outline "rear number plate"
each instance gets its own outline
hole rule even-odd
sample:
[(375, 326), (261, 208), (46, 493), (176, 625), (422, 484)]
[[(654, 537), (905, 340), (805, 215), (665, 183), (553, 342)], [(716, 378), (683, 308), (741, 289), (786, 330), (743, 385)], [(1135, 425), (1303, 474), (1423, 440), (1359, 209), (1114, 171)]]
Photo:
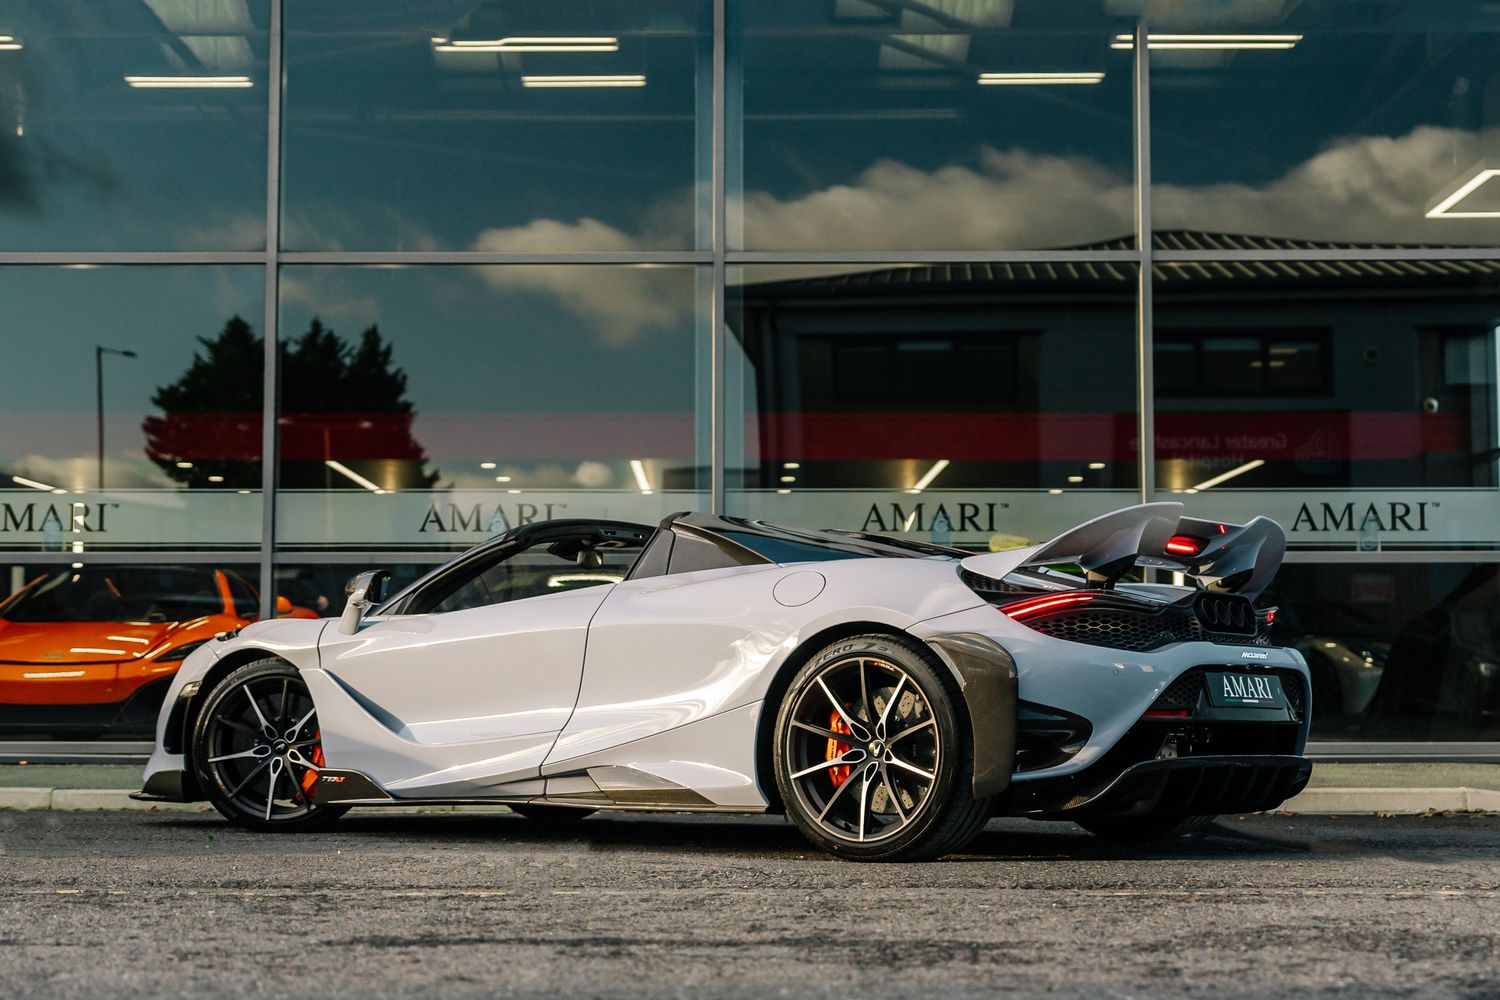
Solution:
[(1217, 707), (1246, 707), (1276, 709), (1285, 709), (1286, 702), (1280, 679), (1273, 675), (1210, 672), (1206, 676), (1210, 704)]

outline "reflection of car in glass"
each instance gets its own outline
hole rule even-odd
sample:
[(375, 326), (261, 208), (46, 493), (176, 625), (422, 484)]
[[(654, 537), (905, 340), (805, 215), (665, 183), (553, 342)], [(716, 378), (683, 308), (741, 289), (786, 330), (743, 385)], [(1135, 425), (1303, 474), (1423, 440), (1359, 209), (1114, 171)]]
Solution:
[(1389, 652), (1393, 627), (1346, 605), (1322, 599), (1281, 600), (1276, 621), (1277, 635), (1288, 639), (1306, 658), (1311, 675), (1314, 714), (1320, 719), (1320, 727), (1335, 725), (1342, 719), (1355, 719), (1366, 711), (1377, 691)]
[[(1185, 518), (1179, 503), (1150, 503), (1094, 519), (1041, 546), (981, 555), (862, 533), (796, 530), (724, 516), (674, 514), (656, 528), (610, 521), (560, 520), (516, 528), (383, 599), (384, 570), (356, 576), (341, 620), (258, 623), (192, 653), (164, 703), (141, 799), (211, 801), (229, 820), (254, 829), (297, 830), (325, 823), (355, 804), (502, 801), (526, 817), (577, 818), (601, 808), (787, 813), (813, 843), (840, 857), (864, 860), (931, 858), (963, 847), (993, 814), (1076, 821), (1102, 836), (1135, 840), (1184, 832), (1220, 813), (1274, 808), (1307, 782), (1308, 672), (1298, 653), (1269, 644), (1271, 614), (1251, 604), (1277, 570), (1286, 542), (1279, 525), (1260, 517), (1243, 526)], [(1140, 566), (1186, 573), (1204, 588), (1128, 582)]]
[[(257, 618), (257, 591), (234, 572), (222, 569), (129, 565), (55, 569), (42, 572), (0, 604), (0, 730), (55, 734), (137, 734), (149, 732), (170, 679), (189, 653), (217, 634), (238, 628)], [(278, 600), (278, 613), (290, 617), (317, 617)]]

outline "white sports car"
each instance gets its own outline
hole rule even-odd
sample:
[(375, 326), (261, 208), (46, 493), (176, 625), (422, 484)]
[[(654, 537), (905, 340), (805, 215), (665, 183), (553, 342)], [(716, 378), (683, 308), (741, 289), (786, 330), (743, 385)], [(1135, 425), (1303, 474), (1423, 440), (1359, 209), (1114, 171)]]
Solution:
[[(526, 525), (465, 553), (389, 599), (381, 571), (355, 577), (342, 619), (260, 621), (203, 646), (188, 657), (166, 698), (140, 798), (210, 802), (232, 822), (258, 830), (302, 830), (332, 821), (353, 805), (498, 802), (535, 819), (577, 819), (599, 809), (786, 813), (815, 845), (845, 859), (929, 859), (964, 847), (993, 814), (1075, 821), (1103, 836), (1137, 839), (1183, 832), (1221, 813), (1273, 808), (1307, 783), (1308, 670), (1297, 650), (1270, 645), (1273, 612), (1251, 604), (1277, 570), (1286, 542), (1278, 524), (1260, 517), (1242, 526), (1183, 517), (1180, 503), (1149, 503), (1098, 517), (1041, 546), (981, 555), (861, 533), (797, 530), (728, 517), (679, 513), (653, 527), (584, 519)], [(1135, 582), (1146, 570), (1182, 574), (1183, 585)]]

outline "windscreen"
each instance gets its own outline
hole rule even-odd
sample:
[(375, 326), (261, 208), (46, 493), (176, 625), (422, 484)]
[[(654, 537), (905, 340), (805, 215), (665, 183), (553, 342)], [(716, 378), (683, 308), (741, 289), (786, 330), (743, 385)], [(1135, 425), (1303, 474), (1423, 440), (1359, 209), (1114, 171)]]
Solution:
[(224, 606), (212, 570), (139, 566), (64, 568), (44, 573), (0, 607), (0, 618), (14, 622), (155, 622), (178, 621), (224, 612)]

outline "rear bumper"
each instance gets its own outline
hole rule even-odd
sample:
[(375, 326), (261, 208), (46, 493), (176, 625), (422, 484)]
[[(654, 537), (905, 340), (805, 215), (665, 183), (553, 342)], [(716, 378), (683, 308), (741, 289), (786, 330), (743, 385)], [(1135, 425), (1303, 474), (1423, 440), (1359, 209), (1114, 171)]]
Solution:
[(1070, 779), (1015, 783), (1006, 813), (1040, 819), (1066, 819), (1153, 814), (1208, 815), (1271, 810), (1304, 789), (1310, 777), (1313, 762), (1299, 755), (1185, 757), (1144, 761), (1126, 768), (1111, 780), (1093, 784), (1077, 779), (1086, 777), (1086, 773)]

